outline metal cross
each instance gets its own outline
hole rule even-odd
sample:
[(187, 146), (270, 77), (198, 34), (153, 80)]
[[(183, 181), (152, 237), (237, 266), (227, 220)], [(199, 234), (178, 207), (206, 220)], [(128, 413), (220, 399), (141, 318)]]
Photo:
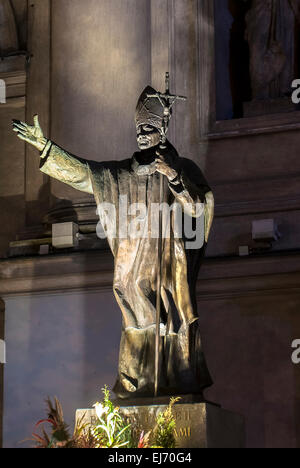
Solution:
[(161, 131), (162, 133), (161, 142), (164, 146), (166, 142), (166, 137), (168, 130), (170, 120), (172, 116), (172, 109), (176, 101), (179, 100), (186, 101), (187, 97), (183, 96), (175, 95), (170, 94), (170, 75), (167, 71), (165, 81), (166, 89), (165, 93), (160, 93), (158, 92), (154, 94), (147, 94), (147, 98), (157, 98), (162, 106), (164, 110), (163, 125)]

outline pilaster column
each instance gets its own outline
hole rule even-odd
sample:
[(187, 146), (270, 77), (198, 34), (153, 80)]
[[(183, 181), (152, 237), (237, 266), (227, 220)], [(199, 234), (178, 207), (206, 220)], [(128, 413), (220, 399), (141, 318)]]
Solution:
[[(0, 448), (2, 448), (3, 438), (3, 410), (4, 410), (3, 406), (4, 398), (3, 400), (4, 392), (4, 364), (0, 364)], [(0, 299), (0, 340), (4, 340), (5, 310), (5, 305), (2, 299)]]

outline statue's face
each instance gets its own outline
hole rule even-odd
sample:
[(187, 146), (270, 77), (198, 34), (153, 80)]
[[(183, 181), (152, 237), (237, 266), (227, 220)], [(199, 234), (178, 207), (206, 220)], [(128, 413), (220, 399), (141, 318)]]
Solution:
[(152, 147), (157, 146), (160, 142), (160, 134), (158, 130), (154, 127), (150, 125), (140, 125), (137, 129), (137, 140), (138, 146), (140, 150), (146, 150)]

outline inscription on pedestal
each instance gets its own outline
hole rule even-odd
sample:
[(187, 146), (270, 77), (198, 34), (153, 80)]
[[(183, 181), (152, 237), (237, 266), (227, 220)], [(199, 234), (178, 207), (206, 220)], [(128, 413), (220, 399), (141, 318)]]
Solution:
[[(244, 429), (243, 418), (239, 415), (231, 413), (213, 405), (202, 403), (194, 404), (180, 404), (175, 406), (174, 411), (174, 415), (176, 422), (176, 427), (175, 431), (176, 443), (178, 448), (244, 448)], [(158, 414), (164, 411), (167, 406), (163, 405), (139, 406), (122, 407), (121, 411), (124, 416), (132, 425), (135, 430), (147, 432), (154, 428)], [(85, 415), (84, 422), (87, 424), (94, 424), (97, 420), (96, 414), (94, 409), (89, 409), (85, 410), (77, 410), (76, 415), (76, 421)]]

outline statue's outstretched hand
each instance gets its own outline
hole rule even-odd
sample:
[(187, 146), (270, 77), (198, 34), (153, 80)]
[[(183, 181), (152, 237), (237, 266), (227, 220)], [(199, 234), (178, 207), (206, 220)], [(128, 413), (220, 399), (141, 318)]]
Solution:
[(17, 134), (17, 136), (21, 139), (37, 148), (41, 153), (45, 147), (47, 143), (47, 139), (44, 137), (43, 132), (40, 126), (39, 122), (38, 115), (34, 115), (34, 125), (32, 126), (28, 125), (25, 123), (18, 120), (13, 120), (13, 129)]

